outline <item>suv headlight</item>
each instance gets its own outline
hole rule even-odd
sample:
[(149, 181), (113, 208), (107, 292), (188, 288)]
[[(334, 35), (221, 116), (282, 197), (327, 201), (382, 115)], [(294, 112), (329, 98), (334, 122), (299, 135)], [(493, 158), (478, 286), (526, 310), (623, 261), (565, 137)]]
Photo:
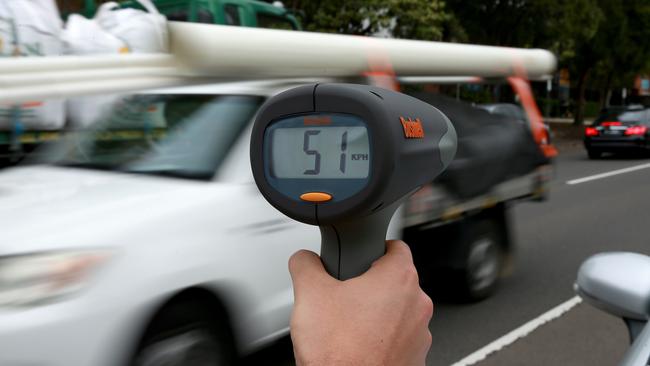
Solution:
[(0, 257), (0, 307), (15, 307), (33, 305), (49, 302), (74, 293), (84, 288), (94, 271), (111, 257), (109, 251), (78, 251), (48, 252), (11, 256)]

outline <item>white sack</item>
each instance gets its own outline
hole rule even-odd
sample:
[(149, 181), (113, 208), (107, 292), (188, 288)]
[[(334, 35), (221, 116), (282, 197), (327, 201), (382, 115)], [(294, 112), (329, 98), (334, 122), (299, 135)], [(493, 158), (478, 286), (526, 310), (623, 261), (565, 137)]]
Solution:
[(131, 52), (138, 53), (165, 53), (169, 52), (167, 22), (165, 16), (159, 13), (150, 0), (137, 0), (146, 10), (147, 12), (132, 8), (120, 9), (118, 3), (107, 3), (102, 6), (98, 12), (95, 18), (99, 25), (105, 30), (125, 42)]
[[(113, 2), (102, 4), (92, 20), (78, 15), (69, 17), (63, 36), (65, 53), (76, 55), (130, 53), (168, 53), (168, 34), (166, 20), (149, 0), (137, 0), (147, 11), (129, 8), (120, 9), (118, 4)], [(78, 127), (87, 127), (95, 122), (113, 108), (117, 107), (121, 97), (115, 95), (110, 96), (93, 96), (73, 98), (68, 100), (68, 114), (70, 126)]]
[[(31, 57), (55, 55), (63, 54), (60, 36), (62, 28), (62, 22), (54, 0), (0, 0), (0, 57)], [(31, 130), (35, 129), (46, 130), (55, 130), (63, 127), (65, 120), (64, 101), (35, 101), (16, 105), (0, 104), (0, 129), (4, 130), (17, 128)]]

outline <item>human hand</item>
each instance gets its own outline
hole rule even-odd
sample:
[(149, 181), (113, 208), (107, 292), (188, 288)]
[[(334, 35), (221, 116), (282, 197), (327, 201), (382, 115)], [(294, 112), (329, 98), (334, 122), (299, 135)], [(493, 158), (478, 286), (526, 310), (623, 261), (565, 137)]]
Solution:
[(294, 287), (294, 307), (291, 320), (291, 334), (297, 366), (346, 365), (409, 365), (423, 366), (431, 343), (431, 336), (428, 325), (433, 313), (433, 305), (430, 298), (419, 287), (418, 277), (408, 245), (400, 241), (388, 241), (386, 254), (372, 264), (371, 268), (361, 276), (344, 281), (340, 281), (330, 276), (325, 270), (320, 259), (315, 253), (304, 250), (295, 253), (288, 263)]

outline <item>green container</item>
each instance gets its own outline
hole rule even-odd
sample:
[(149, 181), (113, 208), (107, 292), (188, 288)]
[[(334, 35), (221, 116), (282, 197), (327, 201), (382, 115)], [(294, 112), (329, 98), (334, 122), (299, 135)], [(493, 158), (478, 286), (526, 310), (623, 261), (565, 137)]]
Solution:
[[(289, 10), (260, 1), (250, 0), (151, 0), (154, 4), (169, 20), (176, 21), (253, 27), (294, 30), (300, 30), (301, 26), (296, 18)], [(94, 0), (85, 0), (83, 8), (78, 10), (72, 9), (62, 9), (65, 15), (75, 11), (79, 12), (88, 17), (93, 17), (99, 3)], [(128, 7), (141, 8), (137, 1), (133, 0), (119, 1), (121, 7)]]

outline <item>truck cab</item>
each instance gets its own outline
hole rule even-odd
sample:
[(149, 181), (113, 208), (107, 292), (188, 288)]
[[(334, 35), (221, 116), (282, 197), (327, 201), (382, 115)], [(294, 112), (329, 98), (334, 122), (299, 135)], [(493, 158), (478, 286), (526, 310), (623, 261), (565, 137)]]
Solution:
[[(242, 0), (155, 0), (154, 3), (162, 14), (166, 15), (169, 20), (176, 21), (183, 21), (214, 24), (293, 30), (300, 30), (300, 25), (296, 18), (285, 8), (260, 1)], [(137, 1), (128, 1), (123, 4), (127, 6), (137, 5)]]
[[(292, 30), (301, 30), (301, 24), (291, 12), (283, 7), (270, 4), (262, 1), (250, 0), (153, 0), (154, 5), (171, 21), (181, 21), (212, 24), (240, 26)], [(85, 0), (83, 4), (77, 1), (66, 2), (58, 1), (62, 14), (66, 15), (71, 13), (78, 12), (88, 17), (92, 17), (95, 13), (100, 2), (95, 0)], [(121, 7), (131, 7), (142, 8), (136, 0), (119, 1)]]

